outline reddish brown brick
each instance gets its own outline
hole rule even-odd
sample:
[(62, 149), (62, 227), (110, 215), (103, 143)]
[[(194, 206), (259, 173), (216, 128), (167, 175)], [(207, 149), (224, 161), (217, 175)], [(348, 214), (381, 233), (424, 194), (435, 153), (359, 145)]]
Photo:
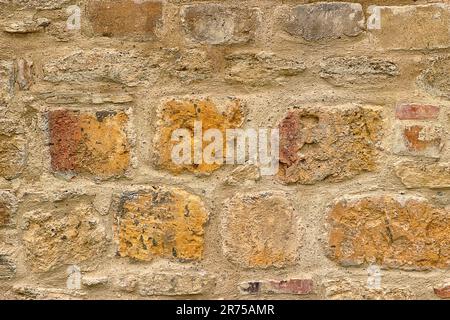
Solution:
[(103, 178), (123, 175), (128, 167), (130, 162), (130, 155), (129, 144), (125, 132), (125, 127), (129, 117), (123, 112), (111, 112), (107, 111), (92, 113), (81, 113), (73, 111), (61, 110), (50, 112), (48, 116), (49, 122), (51, 166), (53, 171), (58, 172), (72, 174), (87, 174)]
[(442, 135), (443, 131), (441, 126), (433, 124), (409, 124), (405, 125), (400, 123), (396, 127), (396, 135), (394, 147), (394, 151), (396, 154), (428, 157), (435, 158), (439, 158), (443, 145)]
[(436, 106), (431, 105), (415, 104), (402, 104), (397, 106), (396, 111), (396, 118), (402, 120), (426, 120), (437, 119), (439, 115), (440, 108)]
[(443, 299), (450, 299), (450, 285), (446, 285), (436, 288), (434, 288), (434, 293), (439, 297)]
[(151, 38), (155, 36), (155, 30), (162, 17), (162, 3), (158, 1), (109, 0), (90, 0), (86, 6), (86, 14), (92, 25), (93, 32), (97, 35), (112, 37), (124, 37), (135, 36), (147, 38)]

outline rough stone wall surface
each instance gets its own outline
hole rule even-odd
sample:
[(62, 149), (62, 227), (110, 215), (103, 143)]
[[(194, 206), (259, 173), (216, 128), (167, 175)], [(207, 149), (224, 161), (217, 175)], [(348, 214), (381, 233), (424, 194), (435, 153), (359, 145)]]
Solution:
[[(435, 0), (363, 0), (359, 2), (291, 0), (0, 0), (0, 299), (149, 299), (186, 298), (223, 299), (449, 299), (450, 289), (450, 2)], [(208, 164), (172, 164), (170, 132), (176, 129), (194, 130), (195, 121), (202, 121), (203, 129), (280, 128), (279, 172), (273, 176), (261, 175), (258, 168), (250, 165)]]

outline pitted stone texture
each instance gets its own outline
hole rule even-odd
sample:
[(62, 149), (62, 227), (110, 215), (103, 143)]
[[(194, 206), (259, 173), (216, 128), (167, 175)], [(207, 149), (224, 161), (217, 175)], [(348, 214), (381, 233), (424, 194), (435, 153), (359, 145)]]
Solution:
[(277, 22), (281, 30), (292, 37), (308, 41), (315, 41), (330, 40), (357, 36), (363, 32), (365, 27), (364, 23), (365, 21), (361, 5), (357, 3), (333, 2), (327, 3), (323, 3), (299, 5), (292, 7), (281, 7), (278, 11), (278, 15)]
[(448, 76), (450, 72), (450, 57), (445, 56), (434, 59), (430, 64), (429, 67), (422, 72), (418, 79), (418, 84), (426, 91), (434, 96), (443, 97), (450, 100), (450, 80)]
[(208, 214), (201, 199), (197, 196), (181, 189), (161, 186), (155, 187), (148, 191), (134, 192), (127, 193), (122, 195), (116, 216), (116, 237), (118, 244), (118, 254), (123, 257), (129, 257), (137, 260), (150, 261), (157, 257), (166, 258), (172, 258), (180, 260), (198, 260), (202, 259), (204, 247), (204, 228), (208, 218)]
[(323, 180), (334, 182), (340, 181), (354, 177), (366, 171), (372, 171), (376, 169), (377, 146), (380, 141), (382, 129), (381, 112), (374, 108), (365, 108), (357, 106), (339, 106), (332, 108), (315, 107), (295, 109), (289, 112), (279, 125), (280, 131), (280, 164), (279, 177), (282, 182), (289, 183), (313, 184)]
[(398, 66), (395, 63), (388, 60), (363, 56), (356, 56), (352, 57), (333, 57), (324, 59), (321, 64), (320, 76), (336, 86), (349, 86), (349, 87), (357, 85), (385, 86), (393, 79), (400, 74)]
[(407, 188), (429, 188), (433, 189), (450, 188), (450, 163), (426, 163), (409, 161), (399, 163), (395, 167), (395, 172), (402, 182)]
[(16, 264), (10, 255), (7, 254), (0, 251), (0, 280), (10, 279), (14, 277), (16, 273)]
[(280, 84), (289, 78), (300, 74), (306, 69), (305, 64), (299, 60), (293, 60), (280, 57), (272, 53), (266, 52), (260, 52), (256, 53), (252, 52), (238, 52), (226, 56), (225, 77), (225, 81), (232, 83), (240, 83), (255, 86), (264, 86), (274, 84)]
[(10, 3), (18, 6), (23, 8), (36, 9), (41, 9), (39, 10), (48, 9), (58, 9), (69, 6), (71, 2), (70, 0), (4, 0), (7, 2), (5, 3)]
[(216, 70), (216, 67), (211, 58), (206, 51), (195, 49), (182, 50), (177, 48), (165, 49), (165, 59), (161, 66), (163, 73), (167, 74), (169, 77), (177, 79), (185, 84), (197, 83), (203, 80), (207, 80), (213, 77)]
[(31, 196), (22, 202), (19, 210), (23, 215), (22, 227), (23, 231), (22, 240), (26, 255), (26, 261), (33, 271), (44, 272), (68, 265), (77, 265), (101, 257), (105, 251), (107, 243), (105, 230), (88, 196), (70, 195), (54, 200), (48, 200), (41, 196)]
[(155, 37), (155, 31), (162, 18), (162, 3), (158, 1), (108, 0), (89, 0), (86, 5), (86, 15), (92, 25), (93, 32), (96, 35), (111, 37), (126, 37), (126, 39), (135, 38), (145, 40), (151, 39)]
[(324, 298), (330, 300), (413, 300), (415, 297), (409, 288), (395, 287), (386, 287), (384, 284), (381, 289), (368, 288), (366, 283), (362, 283), (341, 278), (339, 279), (335, 279), (324, 281), (322, 284)]
[(9, 192), (0, 190), (0, 228), (5, 227), (7, 227), (15, 225), (14, 220), (14, 216), (17, 209), (17, 199)]
[(450, 215), (448, 210), (435, 207), (422, 198), (406, 196), (394, 196), (382, 195), (340, 200), (335, 203), (329, 215), (330, 230), (329, 235), (329, 255), (331, 259), (340, 264), (346, 266), (372, 264), (398, 269), (417, 270), (436, 268), (447, 269), (450, 264)]
[(379, 11), (381, 19), (381, 28), (369, 30), (376, 47), (387, 49), (431, 49), (448, 48), (450, 45), (450, 35), (448, 31), (450, 27), (450, 6), (446, 4), (438, 3), (426, 5), (398, 6), (386, 6), (374, 7), (371, 12)]
[(408, 124), (398, 123), (395, 127), (394, 145), (393, 150), (395, 154), (425, 157), (432, 158), (439, 158), (444, 145), (443, 136), (443, 127), (437, 124), (424, 124), (420, 123), (414, 124)]
[(162, 273), (156, 273), (139, 276), (138, 285), (138, 291), (141, 296), (152, 296), (156, 295), (167, 296), (192, 295), (196, 295), (204, 293), (211, 289), (214, 285), (214, 278), (205, 272), (182, 271), (184, 272)]
[(14, 93), (14, 86), (15, 82), (14, 77), (14, 65), (13, 61), (4, 60), (0, 60), (0, 105), (10, 100)]
[(187, 36), (191, 41), (196, 42), (215, 45), (221, 44), (246, 43), (255, 39), (261, 20), (261, 12), (257, 8), (234, 7), (229, 7), (221, 4), (211, 3), (200, 3), (182, 7), (181, 12), (181, 17), (184, 30)]
[[(215, 163), (209, 164), (204, 161), (199, 164), (195, 164), (192, 157), (192, 164), (178, 164), (173, 161), (172, 156), (173, 147), (181, 142), (172, 141), (172, 133), (177, 129), (186, 129), (191, 133), (192, 151), (194, 147), (194, 121), (201, 122), (203, 133), (209, 129), (217, 129), (221, 131), (223, 137), (226, 137), (226, 130), (239, 127), (243, 123), (244, 114), (239, 100), (231, 100), (227, 108), (226, 112), (220, 112), (212, 100), (207, 99), (205, 100), (174, 100), (164, 103), (158, 112), (159, 119), (154, 144), (156, 165), (161, 168), (176, 174), (186, 171), (198, 174), (208, 174), (220, 168), (221, 164)], [(224, 149), (223, 155), (226, 156), (226, 138), (223, 139)], [(202, 150), (211, 143), (203, 141), (202, 146)]]
[(88, 50), (79, 50), (60, 56), (52, 57), (48, 62), (43, 65), (43, 79), (52, 83), (67, 83), (81, 85), (92, 86), (92, 82), (105, 83), (112, 85), (123, 85), (131, 87), (154, 83), (159, 75), (159, 71), (156, 67), (159, 58), (156, 56), (145, 56), (133, 51), (123, 51), (115, 49), (103, 49), (97, 48)]
[(15, 34), (20, 34), (35, 33), (43, 31), (50, 23), (50, 20), (43, 18), (39, 18), (37, 19), (28, 19), (12, 21), (8, 22), (3, 28), (4, 32)]
[(256, 193), (238, 194), (224, 202), (224, 207), (222, 218), (223, 249), (226, 256), (231, 262), (247, 268), (262, 268), (275, 267), (279, 268), (293, 264), (297, 258), (302, 236), (297, 215), (285, 193), (279, 192), (266, 191)]
[(48, 116), (49, 124), (50, 144), (51, 166), (53, 171), (68, 174), (85, 174), (96, 177), (103, 178), (108, 178), (122, 176), (127, 169), (130, 163), (130, 146), (126, 136), (126, 128), (128, 117), (123, 111), (113, 112), (106, 111), (93, 113), (83, 113), (74, 111), (60, 110), (49, 112)]
[(25, 137), (18, 124), (10, 121), (4, 121), (0, 120), (0, 176), (8, 180), (16, 178), (23, 172), (26, 162), (26, 156), (27, 142)]

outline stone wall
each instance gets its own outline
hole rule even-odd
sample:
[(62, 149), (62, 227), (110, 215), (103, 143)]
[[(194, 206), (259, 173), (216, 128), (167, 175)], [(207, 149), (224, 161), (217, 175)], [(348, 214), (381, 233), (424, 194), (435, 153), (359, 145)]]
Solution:
[[(148, 0), (0, 0), (0, 299), (131, 299), (198, 298), (264, 299), (435, 299), (450, 298), (450, 5), (446, 1), (406, 0), (363, 0), (359, 3), (297, 0)], [(202, 164), (175, 165), (171, 160), (171, 131), (181, 128), (193, 131), (193, 120), (202, 121), (203, 127), (224, 130), (235, 128), (278, 128), (280, 133), (279, 171), (273, 176), (262, 175), (254, 165)]]

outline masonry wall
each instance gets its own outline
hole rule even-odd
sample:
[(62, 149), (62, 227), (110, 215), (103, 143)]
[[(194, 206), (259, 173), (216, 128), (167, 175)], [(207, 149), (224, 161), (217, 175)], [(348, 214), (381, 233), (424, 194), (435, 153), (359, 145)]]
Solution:
[[(0, 298), (5, 299), (159, 299), (163, 298), (304, 299), (437, 299), (450, 297), (450, 151), (448, 142), (450, 125), (450, 5), (437, 1), (381, 0), (356, 3), (284, 0), (239, 1), (25, 0), (0, 0)], [(193, 131), (193, 120), (201, 120), (205, 128), (280, 128), (280, 168), (275, 176), (263, 176), (253, 165), (175, 165), (170, 157), (173, 144), (169, 134), (180, 127)], [(380, 279), (380, 286), (369, 286), (371, 279)], [(77, 7), (80, 11), (80, 25), (77, 29)]]

